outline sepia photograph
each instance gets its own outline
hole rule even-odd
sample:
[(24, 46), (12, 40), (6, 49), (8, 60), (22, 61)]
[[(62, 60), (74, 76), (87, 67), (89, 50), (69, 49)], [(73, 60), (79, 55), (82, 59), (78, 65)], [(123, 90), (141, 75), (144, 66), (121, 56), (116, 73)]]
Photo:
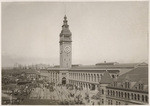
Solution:
[(148, 105), (149, 103), (148, 64), (149, 60), (148, 51), (149, 31), (148, 27), (149, 17), (149, 1), (87, 1), (80, 1), (76, 2), (60, 1), (55, 2), (53, 1), (13, 1), (9, 2), (3, 1), (1, 4), (1, 105)]

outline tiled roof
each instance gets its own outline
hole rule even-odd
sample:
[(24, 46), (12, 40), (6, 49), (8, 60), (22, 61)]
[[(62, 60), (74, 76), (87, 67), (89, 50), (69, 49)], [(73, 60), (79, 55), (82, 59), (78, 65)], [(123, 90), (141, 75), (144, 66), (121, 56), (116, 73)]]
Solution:
[[(119, 75), (118, 81), (120, 82), (128, 76), (130, 78), (128, 79), (134, 82), (136, 82), (143, 78), (149, 79), (148, 78), (148, 67), (146, 66), (142, 66), (135, 68), (128, 72), (120, 76)], [(143, 79), (143, 81), (144, 81), (144, 80)]]
[[(130, 88), (133, 89), (135, 89), (136, 86), (139, 86), (139, 84), (144, 84), (144, 86), (148, 86), (148, 66), (138, 65), (140, 66), (138, 66), (130, 71), (126, 73), (119, 76), (117, 80), (118, 84), (117, 87), (121, 87), (122, 83), (123, 85), (125, 81), (129, 81), (131, 84)], [(147, 88), (146, 87), (142, 90), (146, 91)]]
[(122, 64), (108, 65), (85, 65), (75, 66), (71, 68), (74, 69), (105, 69), (108, 68), (106, 69), (113, 68), (133, 68), (138, 64), (136, 63), (127, 63), (129, 64), (125, 63), (127, 64)]
[[(99, 64), (93, 65), (84, 65), (78, 64), (72, 65), (71, 69), (67, 68), (69, 69), (65, 69), (65, 70), (74, 71), (86, 71), (84, 70), (88, 71), (92, 71), (90, 70), (94, 71), (95, 69), (95, 71), (100, 70), (104, 70), (108, 69), (106, 70), (114, 69), (112, 70), (123, 69), (131, 69), (136, 68), (134, 67), (140, 64), (138, 63), (124, 63), (110, 64), (107, 63), (103, 64), (97, 63)], [(49, 66), (48, 70), (56, 70), (60, 71), (64, 70), (64, 68), (60, 68), (59, 64), (58, 66), (50, 67)]]
[(143, 83), (145, 84), (143, 85), (148, 85), (148, 78), (143, 78), (140, 80), (142, 84)]
[(110, 75), (108, 71), (105, 71), (105, 72), (101, 79), (100, 84), (110, 84), (113, 80)]

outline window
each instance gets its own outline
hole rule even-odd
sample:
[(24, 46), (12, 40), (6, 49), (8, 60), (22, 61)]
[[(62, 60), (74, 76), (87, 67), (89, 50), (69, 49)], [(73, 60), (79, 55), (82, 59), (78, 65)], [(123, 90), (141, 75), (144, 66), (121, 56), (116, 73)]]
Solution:
[(100, 80), (99, 73), (98, 75), (97, 73), (98, 83)]
[(102, 94), (104, 94), (104, 90), (102, 88)]
[(145, 101), (148, 102), (148, 96), (145, 96)]
[(125, 93), (125, 99), (127, 96), (125, 91)]
[(116, 91), (116, 97), (118, 97), (118, 91)]
[(133, 101), (133, 93), (131, 93), (131, 98)]
[(130, 86), (129, 82), (125, 82), (125, 88), (129, 88)]
[(111, 91), (111, 97), (112, 95), (112, 89)]
[(104, 99), (102, 99), (102, 104), (104, 104)]
[(108, 96), (109, 94), (109, 89), (108, 91)]
[(136, 101), (136, 94), (134, 94), (134, 98)]
[(125, 88), (127, 88), (127, 82), (125, 82)]
[(112, 74), (112, 78), (115, 78), (114, 74), (113, 76)]
[(123, 88), (123, 85), (120, 86)]
[(115, 80), (114, 85), (115, 88), (117, 86), (117, 82)]
[(128, 92), (127, 97), (128, 95), (128, 99), (130, 99), (130, 94)]
[(110, 100), (108, 100), (108, 105), (110, 105)]
[(142, 102), (144, 102), (144, 95), (142, 95)]
[(138, 93), (138, 100), (140, 100), (140, 95)]
[(143, 84), (141, 84), (141, 90), (143, 90)]
[(116, 105), (118, 105), (118, 101), (116, 101)]
[(120, 96), (120, 91), (119, 93), (119, 98)]
[(130, 83), (128, 81), (128, 88), (130, 88)]
[(113, 96), (115, 96), (115, 91), (113, 91)]
[(139, 90), (143, 90), (143, 84), (139, 84)]
[(111, 106), (113, 104), (111, 99)]
[(121, 92), (121, 96), (123, 99), (123, 92)]

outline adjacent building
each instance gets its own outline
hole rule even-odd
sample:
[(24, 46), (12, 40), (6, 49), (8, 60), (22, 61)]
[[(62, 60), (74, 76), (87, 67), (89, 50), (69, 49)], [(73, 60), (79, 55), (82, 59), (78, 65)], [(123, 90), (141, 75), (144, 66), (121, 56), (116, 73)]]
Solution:
[(117, 78), (112, 78), (108, 71), (106, 71), (102, 77), (101, 81), (100, 82), (99, 90), (100, 102), (101, 105), (143, 105), (148, 104), (148, 65), (144, 63), (139, 65), (130, 71), (126, 73), (121, 75)]

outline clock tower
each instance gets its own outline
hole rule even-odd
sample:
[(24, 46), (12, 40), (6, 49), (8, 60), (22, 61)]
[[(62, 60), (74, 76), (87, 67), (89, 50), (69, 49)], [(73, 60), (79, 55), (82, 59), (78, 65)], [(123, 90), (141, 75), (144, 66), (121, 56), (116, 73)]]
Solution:
[(60, 34), (60, 42), (59, 40), (60, 48), (60, 68), (71, 68), (72, 64), (71, 60), (72, 62), (72, 45), (71, 44), (72, 40), (71, 35), (72, 35), (69, 29), (69, 26), (67, 22), (68, 22), (67, 19), (66, 15), (65, 15), (62, 27), (62, 30)]

